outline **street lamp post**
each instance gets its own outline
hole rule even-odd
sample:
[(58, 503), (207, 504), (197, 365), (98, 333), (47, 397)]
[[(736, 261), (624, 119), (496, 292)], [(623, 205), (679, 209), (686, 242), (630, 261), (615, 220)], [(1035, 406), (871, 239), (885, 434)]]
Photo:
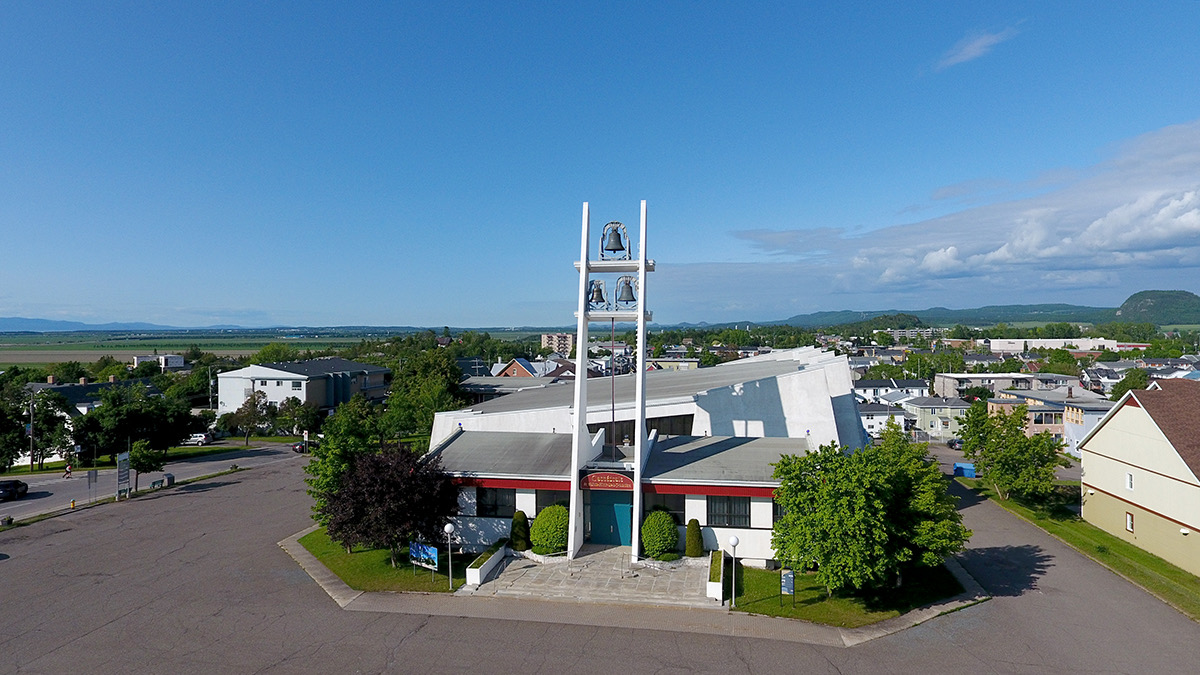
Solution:
[(733, 560), (731, 584), (731, 608), (736, 608), (736, 549), (741, 540), (735, 535), (731, 535), (728, 541), (731, 547)]
[(447, 523), (443, 529), (447, 536), (448, 550), (447, 549), (448, 561), (448, 568), (449, 590), (453, 591), (453, 578), (452, 555), (451, 537), (455, 529), (454, 523)]

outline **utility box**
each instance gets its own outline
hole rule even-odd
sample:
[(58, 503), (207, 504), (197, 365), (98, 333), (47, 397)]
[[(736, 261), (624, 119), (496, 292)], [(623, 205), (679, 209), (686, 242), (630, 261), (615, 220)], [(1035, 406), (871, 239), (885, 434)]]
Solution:
[(164, 486), (169, 487), (174, 485), (175, 479), (172, 473), (165, 473), (163, 477)]
[(956, 462), (953, 466), (953, 473), (955, 477), (975, 478), (976, 476), (975, 467), (973, 463)]

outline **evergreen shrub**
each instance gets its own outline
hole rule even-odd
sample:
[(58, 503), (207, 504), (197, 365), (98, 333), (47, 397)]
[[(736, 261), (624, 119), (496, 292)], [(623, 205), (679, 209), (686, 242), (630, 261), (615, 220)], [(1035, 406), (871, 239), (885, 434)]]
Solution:
[(643, 522), (641, 532), (642, 545), (647, 556), (656, 558), (666, 553), (674, 551), (678, 543), (678, 530), (673, 518), (667, 511), (652, 511)]
[(694, 518), (688, 521), (686, 529), (685, 552), (685, 556), (692, 557), (698, 557), (703, 555), (704, 551), (703, 539), (700, 526), (698, 520)]
[(510, 533), (510, 546), (515, 551), (525, 551), (530, 549), (530, 533), (528, 521), (526, 514), (522, 511), (518, 510), (513, 515)]
[(565, 551), (567, 547), (569, 528), (569, 512), (567, 508), (560, 505), (553, 505), (544, 509), (538, 514), (530, 528), (530, 540), (536, 552), (543, 551), (550, 553)]

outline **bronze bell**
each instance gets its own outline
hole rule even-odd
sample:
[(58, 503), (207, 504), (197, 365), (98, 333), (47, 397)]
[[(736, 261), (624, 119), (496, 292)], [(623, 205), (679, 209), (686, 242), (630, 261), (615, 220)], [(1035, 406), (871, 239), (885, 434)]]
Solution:
[(614, 227), (609, 230), (603, 249), (608, 252), (612, 253), (625, 250), (625, 246), (622, 240), (619, 230), (615, 227)]
[(594, 304), (603, 304), (605, 301), (603, 289), (603, 285), (597, 282), (592, 284), (592, 292), (590, 302)]
[(617, 302), (627, 303), (636, 302), (633, 291), (630, 279), (624, 277), (621, 281)]

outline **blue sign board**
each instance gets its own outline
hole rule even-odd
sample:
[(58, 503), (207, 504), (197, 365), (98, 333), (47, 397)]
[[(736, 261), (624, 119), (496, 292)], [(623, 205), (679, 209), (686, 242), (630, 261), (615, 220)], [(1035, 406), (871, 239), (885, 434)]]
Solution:
[(411, 542), (409, 549), (409, 559), (412, 564), (428, 568), (432, 570), (436, 570), (438, 565), (438, 552), (436, 547), (415, 542)]
[(788, 595), (794, 595), (794, 571), (790, 569), (785, 569), (781, 571), (781, 594)]

